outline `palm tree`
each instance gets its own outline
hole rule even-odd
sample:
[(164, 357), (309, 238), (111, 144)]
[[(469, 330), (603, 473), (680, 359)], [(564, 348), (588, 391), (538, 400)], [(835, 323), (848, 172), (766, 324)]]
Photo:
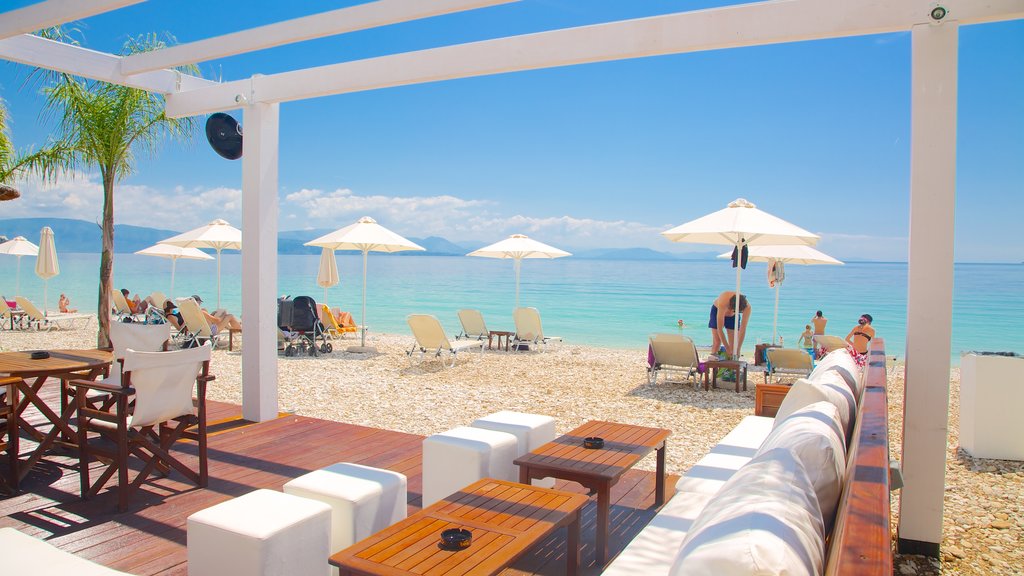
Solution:
[[(152, 155), (164, 139), (187, 140), (194, 132), (198, 122), (193, 118), (174, 119), (166, 117), (163, 96), (137, 89), (96, 81), (85, 81), (62, 73), (53, 76), (53, 85), (45, 89), (48, 110), (59, 117), (58, 128), (59, 138), (71, 153), (72, 164), (98, 168), (101, 174), (104, 194), (102, 218), (102, 247), (99, 277), (98, 312), (99, 323), (98, 346), (109, 346), (109, 337), (111, 276), (114, 250), (114, 192), (116, 183), (134, 172), (136, 151)], [(122, 54), (129, 54), (162, 48), (167, 44), (152, 34), (127, 41)], [(181, 70), (191, 74), (198, 73), (194, 66)]]
[(0, 201), (18, 198), (20, 194), (16, 188), (12, 185), (14, 181), (30, 173), (37, 174), (45, 180), (54, 180), (59, 171), (68, 166), (68, 158), (66, 149), (59, 145), (52, 145), (35, 152), (19, 153), (14, 146), (7, 123), (7, 109), (0, 98)]

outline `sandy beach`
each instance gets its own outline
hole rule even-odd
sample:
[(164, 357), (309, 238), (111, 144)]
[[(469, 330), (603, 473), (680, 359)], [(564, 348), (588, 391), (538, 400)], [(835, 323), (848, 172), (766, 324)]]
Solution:
[[(570, 345), (554, 345), (545, 353), (464, 352), (455, 368), (444, 368), (435, 360), (412, 366), (405, 352), (413, 343), (410, 335), (371, 334), (368, 341), (380, 351), (373, 356), (337, 352), (319, 357), (279, 357), (280, 409), (316, 417), (424, 435), (440, 432), (501, 409), (548, 414), (556, 418), (560, 434), (590, 419), (604, 419), (673, 429), (668, 445), (667, 465), (670, 473), (684, 473), (742, 418), (753, 413), (753, 383), (758, 374), (751, 374), (750, 391), (737, 393), (730, 388), (699, 391), (691, 384), (667, 383), (649, 384), (646, 377), (646, 352), (643, 348), (613, 350)], [(958, 449), (959, 372), (952, 370), (942, 562), (911, 556), (897, 557), (896, 574), (1020, 574), (1024, 561), (1024, 463), (971, 458)], [(0, 332), (3, 350), (94, 347), (95, 328), (46, 333)], [(209, 392), (209, 398), (241, 404), (241, 353), (216, 350), (211, 371), (218, 377)], [(903, 366), (889, 362), (890, 446), (892, 457), (899, 458), (902, 427)], [(899, 492), (893, 494), (893, 526), (897, 522)], [(652, 456), (639, 467), (654, 470)], [(337, 348), (343, 348), (354, 341), (351, 336)]]

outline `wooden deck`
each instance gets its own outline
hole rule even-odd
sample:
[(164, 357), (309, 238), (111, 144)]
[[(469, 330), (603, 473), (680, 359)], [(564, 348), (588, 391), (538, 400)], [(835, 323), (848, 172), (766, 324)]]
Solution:
[[(108, 489), (91, 501), (80, 501), (76, 454), (57, 451), (46, 456), (25, 478), (19, 495), (0, 499), (0, 527), (13, 527), (77, 555), (132, 574), (165, 574), (186, 575), (186, 518), (194, 512), (258, 488), (280, 489), (285, 482), (302, 474), (343, 460), (393, 470), (407, 475), (410, 513), (421, 508), (421, 436), (291, 415), (258, 424), (241, 420), (238, 406), (210, 402), (210, 484), (203, 490), (184, 482), (179, 474), (145, 484), (132, 502), (130, 512), (117, 514), (116, 495)], [(612, 490), (610, 553), (616, 555), (653, 517), (655, 478), (653, 472), (629, 471)], [(523, 556), (505, 575), (564, 574), (565, 531), (564, 527)], [(596, 499), (591, 499), (584, 511), (581, 545), (582, 574), (600, 573), (594, 562)], [(586, 490), (574, 483), (559, 481), (555, 488), (581, 493)], [(55, 385), (48, 382), (44, 389), (50, 397), (56, 395)], [(670, 492), (677, 478), (669, 477), (667, 485)], [(34, 444), (23, 439), (23, 452)]]

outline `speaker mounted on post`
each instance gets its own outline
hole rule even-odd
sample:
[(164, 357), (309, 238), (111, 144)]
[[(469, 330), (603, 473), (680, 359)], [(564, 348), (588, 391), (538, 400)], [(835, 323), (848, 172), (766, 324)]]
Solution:
[(234, 160), (241, 158), (243, 150), (242, 126), (231, 116), (225, 113), (218, 112), (211, 115), (206, 121), (206, 134), (208, 141), (215, 152), (224, 158)]

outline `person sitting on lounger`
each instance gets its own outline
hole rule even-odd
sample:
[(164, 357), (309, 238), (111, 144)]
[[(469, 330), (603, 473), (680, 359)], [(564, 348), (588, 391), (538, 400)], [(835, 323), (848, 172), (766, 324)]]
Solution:
[(171, 300), (167, 300), (163, 304), (164, 317), (176, 330), (180, 330), (184, 324), (183, 318), (175, 305)]
[[(241, 330), (242, 326), (239, 320), (233, 315), (223, 310), (216, 310), (213, 314), (209, 313), (206, 309), (201, 307), (200, 309), (214, 334), (218, 333), (222, 329), (232, 329)], [(192, 295), (192, 299), (198, 304), (202, 305), (202, 299), (197, 295)]]
[(76, 309), (70, 309), (70, 300), (66, 295), (62, 293), (59, 298), (58, 305), (59, 311), (62, 313), (76, 313), (79, 311)]
[(354, 320), (349, 312), (341, 311), (340, 308), (332, 308), (331, 312), (340, 327), (344, 328), (351, 327), (355, 327)]
[(148, 306), (147, 302), (142, 300), (137, 294), (132, 298), (128, 289), (122, 287), (121, 291), (127, 303), (132, 314), (143, 314)]

